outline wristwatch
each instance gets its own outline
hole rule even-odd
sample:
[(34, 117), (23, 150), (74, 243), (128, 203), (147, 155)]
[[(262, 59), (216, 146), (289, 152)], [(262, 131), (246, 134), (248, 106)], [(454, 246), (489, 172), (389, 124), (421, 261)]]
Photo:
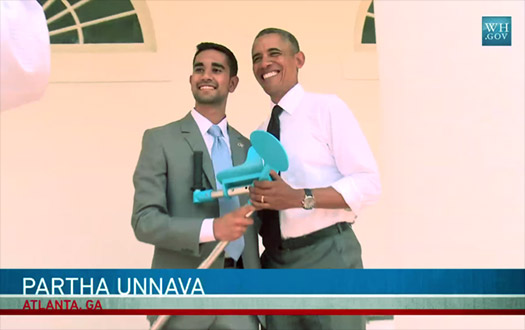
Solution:
[(315, 204), (315, 200), (311, 189), (304, 189), (305, 195), (302, 202), (301, 201), (303, 209), (308, 210), (310, 210), (314, 208)]

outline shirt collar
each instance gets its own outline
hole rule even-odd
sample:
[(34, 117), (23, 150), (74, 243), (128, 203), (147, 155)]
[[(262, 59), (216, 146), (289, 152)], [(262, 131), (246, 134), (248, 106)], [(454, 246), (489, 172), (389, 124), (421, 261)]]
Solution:
[[(303, 87), (298, 83), (290, 89), (283, 97), (279, 102), (278, 105), (291, 115), (298, 107), (305, 93)], [(277, 104), (271, 103), (272, 108)]]
[[(195, 108), (191, 110), (191, 114), (195, 121), (197, 125), (202, 136), (205, 136), (205, 134), (208, 134), (208, 131), (211, 126), (214, 125), (212, 122), (197, 111), (196, 112)], [(217, 124), (221, 130), (225, 138), (228, 137), (227, 132), (227, 121), (226, 117)]]

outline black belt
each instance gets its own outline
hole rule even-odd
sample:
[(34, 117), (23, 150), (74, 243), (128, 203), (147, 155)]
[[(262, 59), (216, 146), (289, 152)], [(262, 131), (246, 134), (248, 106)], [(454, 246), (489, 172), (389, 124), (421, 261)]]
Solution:
[(351, 228), (351, 225), (347, 222), (340, 222), (333, 225), (311, 233), (303, 236), (282, 240), (279, 250), (287, 250), (296, 249), (307, 246), (311, 245), (325, 238), (330, 237), (343, 232)]
[(242, 257), (240, 257), (236, 262), (235, 259), (231, 258), (225, 258), (224, 261), (224, 268), (233, 268), (242, 269), (244, 268), (243, 265)]

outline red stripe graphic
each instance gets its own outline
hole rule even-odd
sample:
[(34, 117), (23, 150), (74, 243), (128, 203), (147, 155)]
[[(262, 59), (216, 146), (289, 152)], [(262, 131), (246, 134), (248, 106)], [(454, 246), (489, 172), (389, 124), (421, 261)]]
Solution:
[(61, 310), (31, 309), (27, 310), (17, 309), (1, 309), (0, 315), (525, 315), (525, 309), (419, 309), (421, 310), (414, 309), (245, 309), (241, 310), (235, 309), (124, 309), (112, 309), (90, 310), (83, 309), (75, 310)]

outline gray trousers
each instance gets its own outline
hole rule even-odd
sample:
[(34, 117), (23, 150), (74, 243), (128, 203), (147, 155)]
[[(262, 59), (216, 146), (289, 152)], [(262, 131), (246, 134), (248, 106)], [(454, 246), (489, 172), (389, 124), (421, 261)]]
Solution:
[[(257, 316), (251, 315), (172, 315), (169, 320), (162, 328), (162, 330), (259, 330), (259, 320)], [(156, 320), (157, 316), (148, 316), (151, 325)], [(224, 267), (227, 269), (233, 267)]]
[[(322, 239), (311, 245), (295, 249), (272, 251), (265, 250), (261, 258), (261, 262), (262, 268), (292, 269), (342, 269), (363, 268), (361, 257), (361, 246), (351, 228), (342, 232), (327, 238)], [(365, 330), (365, 320), (363, 316), (357, 315), (268, 315), (266, 319), (267, 326), (267, 330), (333, 330), (337, 329), (352, 330)], [(334, 278), (333, 281), (351, 281), (351, 278)]]
[[(217, 315), (219, 316), (211, 315), (172, 315), (169, 320), (168, 323), (163, 326), (162, 330), (259, 330), (259, 322), (257, 316), (251, 315)], [(151, 323), (158, 317), (147, 316)]]

